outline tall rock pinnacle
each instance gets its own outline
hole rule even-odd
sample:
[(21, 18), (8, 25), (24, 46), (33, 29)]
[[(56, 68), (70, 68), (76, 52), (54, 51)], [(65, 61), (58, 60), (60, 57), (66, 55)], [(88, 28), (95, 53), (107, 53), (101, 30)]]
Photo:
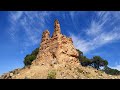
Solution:
[(66, 36), (61, 34), (60, 25), (58, 20), (55, 20), (54, 25), (54, 31), (52, 37), (49, 37), (50, 32), (47, 30), (44, 31), (42, 36), (42, 40), (40, 45), (39, 52), (37, 56), (36, 60), (35, 60), (32, 62), (34, 66), (35, 65), (41, 65), (42, 63), (46, 64), (44, 63), (49, 64), (54, 62), (61, 63), (68, 62), (79, 64), (78, 57), (77, 59), (78, 55), (79, 55), (77, 50), (75, 49), (71, 38), (66, 37)]
[(59, 21), (56, 19), (54, 22), (54, 31), (53, 36), (56, 36), (60, 34), (61, 33)]
[(45, 30), (42, 35), (42, 39), (41, 42), (43, 42), (49, 39), (50, 32), (47, 30)]

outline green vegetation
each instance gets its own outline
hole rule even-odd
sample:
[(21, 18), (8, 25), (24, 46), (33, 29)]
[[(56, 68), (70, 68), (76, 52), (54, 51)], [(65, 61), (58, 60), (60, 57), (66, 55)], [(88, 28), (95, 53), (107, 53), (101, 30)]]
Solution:
[(97, 69), (98, 69), (102, 66), (107, 66), (108, 64), (108, 62), (100, 57), (101, 56), (94, 56), (92, 60), (93, 67)]
[(31, 65), (32, 61), (35, 60), (39, 50), (39, 48), (37, 48), (30, 54), (26, 55), (26, 57), (24, 59), (24, 65), (27, 66)]
[(77, 67), (76, 70), (80, 73), (81, 73), (84, 71), (82, 70), (81, 69)]
[(116, 69), (112, 69), (107, 66), (102, 70), (106, 73), (112, 75), (120, 75), (120, 71)]
[(76, 50), (79, 52), (79, 57), (78, 57), (82, 66), (91, 66), (98, 70), (101, 68), (99, 67), (103, 67), (103, 70), (101, 70), (108, 74), (113, 75), (120, 75), (120, 71), (116, 69), (111, 69), (111, 68), (106, 65), (108, 65), (108, 61), (106, 60), (105, 60), (99, 56), (95, 56), (91, 59), (89, 59), (85, 56), (83, 56), (83, 52), (80, 51), (80, 50)]
[(26, 55), (26, 58), (25, 56), (24, 62), (25, 66), (30, 65), (31, 65), (32, 61), (36, 59), (36, 56), (34, 55)]
[(91, 64), (91, 60), (90, 60), (85, 56), (83, 56), (83, 52), (77, 49), (77, 50), (79, 54), (78, 59), (79, 57), (79, 61), (80, 61), (82, 66), (87, 66)]
[(56, 73), (53, 69), (52, 71), (49, 71), (48, 74), (47, 79), (56, 79)]
[(85, 57), (87, 56), (82, 56), (81, 59), (81, 65), (84, 66), (90, 66), (92, 62), (92, 61), (87, 58)]

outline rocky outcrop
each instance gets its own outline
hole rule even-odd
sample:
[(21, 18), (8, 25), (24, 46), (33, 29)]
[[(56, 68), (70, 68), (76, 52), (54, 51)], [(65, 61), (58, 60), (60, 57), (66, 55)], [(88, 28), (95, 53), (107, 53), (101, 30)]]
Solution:
[[(76, 49), (74, 47), (72, 39), (67, 37), (66, 36), (61, 34), (61, 31), (59, 21), (56, 19), (54, 22), (54, 31), (52, 37), (50, 37), (50, 32), (47, 30), (46, 30), (43, 32), (40, 46), (38, 56), (37, 54), (36, 60), (33, 61), (31, 66), (28, 67), (30, 68), (23, 68), (22, 71), (21, 69), (19, 74), (14, 73), (17, 71), (15, 70), (13, 71), (5, 74), (1, 77), (7, 79), (14, 78), (22, 76), (25, 78), (30, 78), (26, 76), (28, 75), (27, 70), (28, 72), (31, 71), (34, 67), (39, 66), (37, 67), (42, 67), (50, 69), (56, 65), (59, 65), (64, 64), (64, 65), (69, 63), (70, 64), (74, 66), (79, 66), (79, 61), (77, 57), (78, 57), (78, 53)], [(31, 72), (34, 73), (36, 72)]]
[(43, 42), (49, 39), (49, 36), (50, 34), (48, 30), (45, 30), (42, 35), (42, 39), (41, 42)]
[(71, 61), (77, 64), (78, 62), (79, 64), (79, 61), (77, 57), (78, 57), (78, 53), (75, 48), (74, 48), (72, 39), (67, 37), (66, 36), (61, 34), (61, 32), (60, 25), (58, 20), (55, 20), (54, 25), (54, 31), (52, 37), (49, 36), (50, 34), (48, 30), (44, 31), (43, 33), (41, 42), (38, 55), (37, 56), (36, 60), (33, 61), (33, 65), (40, 65), (44, 63), (44, 64), (47, 63), (45, 64), (50, 64), (54, 62), (60, 63), (67, 62), (71, 62)]
[(21, 69), (15, 69), (15, 70), (8, 72), (10, 73), (5, 73), (5, 74), (0, 76), (0, 79), (11, 79), (15, 76), (14, 75), (20, 74), (19, 73)]
[(92, 67), (85, 67), (81, 66), (79, 61), (78, 58), (78, 52), (75, 48), (73, 44), (73, 42), (71, 38), (67, 37), (64, 35), (62, 35), (59, 22), (58, 20), (55, 20), (54, 25), (54, 31), (52, 37), (50, 37), (50, 32), (47, 30), (44, 31), (42, 35), (41, 43), (39, 48), (39, 52), (35, 60), (33, 61), (31, 66), (28, 66), (21, 69), (16, 69), (5, 74), (0, 77), (2, 79), (52, 79), (50, 78), (57, 79), (115, 79), (120, 78), (120, 76), (116, 76), (108, 75), (105, 73), (101, 71), (97, 70)]
[(58, 20), (56, 19), (54, 23), (54, 32), (52, 37), (59, 36), (61, 33), (60, 25)]

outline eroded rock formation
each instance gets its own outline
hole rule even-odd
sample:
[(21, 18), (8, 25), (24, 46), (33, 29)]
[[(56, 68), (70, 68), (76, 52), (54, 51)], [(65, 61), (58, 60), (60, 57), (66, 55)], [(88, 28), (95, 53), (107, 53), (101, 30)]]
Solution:
[(47, 30), (44, 31), (42, 37), (40, 46), (38, 55), (37, 56), (36, 60), (33, 61), (33, 65), (50, 64), (54, 62), (55, 63), (61, 63), (68, 62), (75, 63), (79, 63), (78, 60), (78, 53), (74, 47), (72, 39), (67, 37), (66, 36), (61, 34), (61, 32), (60, 25), (58, 20), (55, 20), (54, 25), (54, 31), (52, 37), (48, 36), (50, 35), (50, 32)]
[(120, 76), (116, 76), (108, 75), (101, 71), (94, 69), (96, 68), (90, 67), (84, 67), (80, 65), (78, 58), (78, 53), (76, 49), (74, 47), (72, 39), (67, 37), (64, 35), (62, 35), (59, 22), (58, 20), (55, 20), (54, 25), (54, 31), (52, 37), (50, 37), (50, 32), (47, 30), (44, 31), (42, 37), (39, 49), (39, 52), (36, 59), (32, 62), (32, 65), (24, 67), (20, 69), (16, 69), (7, 73), (3, 74), (5, 75), (0, 76), (0, 79), (45, 79), (49, 78), (64, 79), (104, 79), (115, 79), (120, 78)]

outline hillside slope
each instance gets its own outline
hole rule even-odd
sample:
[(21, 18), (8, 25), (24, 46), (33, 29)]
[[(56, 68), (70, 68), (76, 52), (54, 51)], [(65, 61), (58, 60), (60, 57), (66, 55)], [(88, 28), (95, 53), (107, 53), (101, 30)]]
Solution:
[(67, 64), (69, 63), (65, 64), (67, 63), (61, 63), (63, 64), (46, 65), (42, 65), (26, 67), (22, 69), (19, 69), (13, 72), (14, 71), (8, 72), (10, 73), (5, 74), (0, 78), (3, 79), (48, 79), (46, 78), (50, 79), (48, 78), (59, 79), (120, 79), (120, 76), (109, 75), (105, 73), (102, 71), (97, 70), (91, 67), (84, 67), (80, 65), (74, 66), (73, 62), (71, 65), (71, 63)]

